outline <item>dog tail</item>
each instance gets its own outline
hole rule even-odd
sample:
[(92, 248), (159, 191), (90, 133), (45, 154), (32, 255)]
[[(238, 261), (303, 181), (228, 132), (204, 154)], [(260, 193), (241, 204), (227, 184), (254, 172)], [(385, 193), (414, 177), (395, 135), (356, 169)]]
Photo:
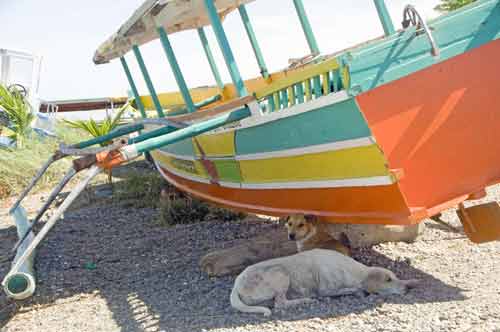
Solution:
[(238, 278), (237, 278), (234, 286), (231, 293), (230, 297), (230, 301), (233, 308), (242, 312), (249, 313), (261, 313), (265, 316), (269, 316), (271, 315), (271, 311), (269, 308), (261, 306), (249, 306), (242, 301), (239, 295), (238, 288), (239, 290), (239, 282)]

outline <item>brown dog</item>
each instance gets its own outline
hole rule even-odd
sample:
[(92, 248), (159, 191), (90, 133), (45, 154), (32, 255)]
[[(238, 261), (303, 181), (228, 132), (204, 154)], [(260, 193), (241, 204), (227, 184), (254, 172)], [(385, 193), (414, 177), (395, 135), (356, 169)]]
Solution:
[[(351, 256), (351, 252), (346, 243), (345, 244), (329, 235), (324, 225), (320, 222), (316, 216), (306, 215), (292, 215), (285, 218), (285, 225), (288, 231), (288, 236), (289, 240), (296, 241), (297, 251), (300, 252), (317, 248), (335, 250), (347, 256)], [(348, 242), (346, 237), (345, 241)]]

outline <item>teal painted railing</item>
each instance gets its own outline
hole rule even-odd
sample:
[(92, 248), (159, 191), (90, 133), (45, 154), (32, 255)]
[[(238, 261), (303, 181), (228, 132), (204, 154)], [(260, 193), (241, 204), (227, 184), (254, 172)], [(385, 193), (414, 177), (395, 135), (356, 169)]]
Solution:
[(137, 45), (134, 45), (132, 49), (134, 54), (136, 58), (140, 69), (142, 73), (147, 86), (159, 117), (164, 117), (164, 112), (151, 79), (148, 71), (146, 67), (141, 53)]
[(380, 21), (383, 27), (385, 35), (389, 36), (395, 33), (395, 30), (393, 22), (390, 16), (385, 3), (385, 0), (374, 0), (375, 5), (379, 16)]
[(291, 73), (288, 77), (283, 79), (256, 93), (256, 95), (262, 108), (269, 112), (273, 112), (285, 109), (295, 105), (304, 103), (327, 95), (331, 93), (338, 92), (346, 89), (348, 79), (341, 74), (343, 72), (348, 75), (346, 68), (339, 66), (336, 59), (330, 59), (321, 63), (314, 65), (296, 73)]
[(248, 92), (243, 81), (228, 41), (219, 16), (213, 0), (204, 0), (205, 7), (207, 11), (212, 27), (217, 39), (219, 46), (221, 50), (229, 72), (232, 79), (233, 83), (236, 88), (239, 97), (247, 96)]
[(220, 73), (217, 66), (207, 38), (205, 32), (203, 28), (198, 28), (197, 31), (205, 53), (215, 80), (218, 86), (221, 91), (224, 90), (224, 84), (221, 78)]
[(196, 110), (188, 88), (181, 70), (175, 55), (168, 37), (167, 33), (163, 27), (158, 27), (157, 30), (163, 47), (172, 71), (174, 75), (175, 79), (187, 108), (189, 112), (195, 112)]
[(142, 118), (147, 118), (147, 116), (144, 105), (141, 99), (134, 81), (127, 63), (125, 58), (122, 56), (120, 59), (123, 69), (125, 73), (131, 89), (132, 93), (134, 97), (134, 101), (139, 110), (141, 114)]
[(293, 0), (296, 11), (300, 21), (301, 25), (309, 46), (311, 54), (319, 54), (320, 52), (317, 42), (315, 37), (309, 20), (305, 11), (304, 4), (303, 6), (302, 0)]
[(253, 51), (260, 69), (262, 76), (267, 79), (269, 76), (268, 70), (254, 31), (249, 18), (248, 14), (244, 5), (239, 5), (238, 9), (243, 23), (248, 37), (252, 46)]

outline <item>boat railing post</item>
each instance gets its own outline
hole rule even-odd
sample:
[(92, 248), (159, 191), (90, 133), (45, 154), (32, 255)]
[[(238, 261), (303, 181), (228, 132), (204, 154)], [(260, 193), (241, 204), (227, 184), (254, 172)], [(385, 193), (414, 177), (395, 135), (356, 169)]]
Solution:
[(385, 0), (374, 0), (374, 3), (376, 8), (382, 25), (386, 36), (390, 36), (396, 32), (394, 26), (393, 22), (391, 18), (385, 3)]
[(139, 65), (140, 69), (142, 73), (148, 89), (159, 117), (164, 117), (163, 109), (156, 93), (156, 91), (149, 75), (148, 71), (146, 67), (141, 53), (137, 45), (133, 45), (132, 49)]
[(191, 97), (190, 93), (181, 70), (178, 64), (177, 60), (170, 43), (167, 33), (161, 25), (157, 30), (159, 34), (161, 42), (178, 86), (181, 93), (184, 101), (189, 112), (195, 112), (196, 108)]
[(213, 54), (210, 48), (204, 29), (201, 27), (197, 29), (199, 37), (201, 42), (208, 61), (215, 80), (221, 92), (223, 91), (224, 87), (218, 68), (214, 59)]
[(302, 0), (293, 0), (295, 8), (301, 24), (304, 33), (311, 52), (311, 54), (315, 55), (320, 54), (319, 48), (311, 26), (304, 7)]
[(242, 21), (251, 44), (262, 75), (266, 80), (269, 76), (268, 70), (265, 62), (259, 45), (254, 31), (246, 9), (245, 5), (241, 4), (238, 8)]
[(143, 104), (132, 76), (129, 68), (125, 58), (122, 56), (119, 58), (128, 81), (137, 106), (138, 107), (141, 114), (142, 118), (147, 118), (147, 115)]
[(228, 69), (233, 83), (235, 87), (237, 92), (240, 97), (248, 95), (248, 92), (246, 88), (242, 79), (231, 49), (225, 33), (219, 16), (216, 8), (212, 0), (204, 0), (205, 5), (210, 21), (218, 42), (219, 46), (221, 50)]

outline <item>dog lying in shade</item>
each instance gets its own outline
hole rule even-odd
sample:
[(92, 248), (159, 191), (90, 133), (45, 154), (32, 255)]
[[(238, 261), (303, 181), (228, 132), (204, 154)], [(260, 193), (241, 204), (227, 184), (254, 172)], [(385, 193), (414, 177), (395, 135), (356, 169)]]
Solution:
[(326, 232), (325, 225), (320, 222), (316, 216), (308, 215), (292, 215), (285, 218), (284, 220), (288, 233), (289, 240), (296, 241), (297, 249), (298, 252), (318, 248), (335, 250), (347, 256), (351, 256), (350, 248), (347, 246), (348, 240), (346, 236), (341, 243), (341, 241), (335, 239)]
[[(346, 256), (335, 251), (323, 249), (313, 249), (290, 256), (272, 259), (247, 267), (236, 279), (230, 298), (231, 306), (242, 312), (251, 313), (260, 313), (266, 316), (271, 315), (271, 310), (267, 307), (257, 305), (265, 301), (274, 300), (274, 309), (281, 309), (314, 301), (312, 297), (322, 297), (348, 295), (363, 291), (371, 294), (375, 293), (384, 295), (393, 294), (403, 294), (410, 288), (417, 284), (418, 280), (400, 280), (389, 270), (379, 267), (368, 267)], [(298, 296), (291, 300), (289, 296)]]

